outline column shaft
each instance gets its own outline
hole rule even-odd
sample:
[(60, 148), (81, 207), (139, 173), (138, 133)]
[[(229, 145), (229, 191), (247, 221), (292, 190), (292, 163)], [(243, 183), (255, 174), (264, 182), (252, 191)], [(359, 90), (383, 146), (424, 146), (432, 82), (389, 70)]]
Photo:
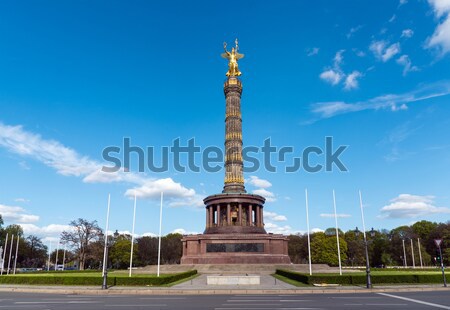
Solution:
[(242, 204), (239, 204), (238, 207), (238, 213), (239, 225), (242, 226)]
[(231, 220), (231, 208), (230, 204), (227, 204), (227, 225), (229, 225), (230, 226), (232, 221)]
[(220, 217), (221, 209), (220, 205), (221, 204), (217, 205), (217, 226), (220, 226), (221, 224), (221, 215)]
[(253, 205), (249, 204), (248, 209), (248, 223), (250, 227), (252, 224), (252, 206)]
[(260, 207), (258, 204), (256, 207), (256, 226), (259, 227), (261, 226), (260, 217)]

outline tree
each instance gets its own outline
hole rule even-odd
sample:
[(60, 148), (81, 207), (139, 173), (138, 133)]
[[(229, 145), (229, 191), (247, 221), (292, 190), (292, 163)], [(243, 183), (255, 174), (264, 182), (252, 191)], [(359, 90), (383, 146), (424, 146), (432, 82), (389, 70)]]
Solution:
[(24, 250), (19, 252), (24, 254), (24, 258), (21, 265), (24, 267), (35, 268), (42, 267), (46, 264), (47, 258), (47, 246), (44, 245), (39, 237), (33, 235), (29, 235), (24, 241)]
[(365, 264), (365, 252), (363, 240), (363, 234), (356, 235), (355, 231), (349, 229), (344, 235), (347, 245), (347, 256), (348, 258), (346, 263), (350, 266), (361, 266)]
[[(313, 263), (317, 263), (328, 264), (332, 266), (337, 266), (339, 263), (337, 251), (337, 247), (336, 236), (327, 236), (324, 232), (313, 233), (311, 240), (311, 254)], [(339, 237), (341, 262), (345, 262), (347, 259), (347, 244), (344, 238)]]
[(23, 230), (21, 226), (16, 224), (10, 224), (12, 225), (8, 225), (4, 230), (5, 232), (9, 234), (9, 236), (10, 236), (14, 235), (15, 237), (20, 236), (18, 237), (23, 237)]
[(84, 271), (86, 258), (89, 249), (90, 243), (97, 240), (102, 232), (101, 228), (98, 226), (97, 221), (88, 221), (85, 219), (80, 218), (71, 222), (68, 224), (72, 227), (72, 231), (63, 231), (61, 235), (61, 240), (69, 245), (75, 249), (78, 257), (79, 263), (79, 269)]
[(153, 265), (157, 264), (158, 239), (158, 238), (147, 236), (143, 236), (145, 237), (138, 238), (137, 241), (137, 245), (139, 249), (137, 255), (138, 259), (143, 266), (149, 265)]
[[(124, 269), (129, 267), (130, 261), (131, 241), (131, 237), (126, 235), (120, 235), (115, 241), (111, 248), (109, 253), (109, 257), (112, 263), (113, 268), (118, 269)], [(135, 244), (133, 248), (133, 252), (134, 262), (137, 263), (138, 246)]]
[(182, 252), (182, 241), (181, 243), (182, 234), (172, 233), (163, 237), (161, 241), (161, 261), (166, 264), (179, 264), (181, 260)]
[(292, 263), (296, 264), (307, 263), (308, 260), (307, 235), (303, 235), (297, 234), (299, 235), (289, 235), (288, 238), (288, 253)]

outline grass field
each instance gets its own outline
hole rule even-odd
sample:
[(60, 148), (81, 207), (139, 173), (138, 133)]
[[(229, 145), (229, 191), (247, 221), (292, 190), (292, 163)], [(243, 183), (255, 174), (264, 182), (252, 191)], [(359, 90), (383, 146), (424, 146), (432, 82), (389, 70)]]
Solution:
[[(43, 271), (41, 272), (30, 272), (18, 273), (14, 276), (25, 277), (62, 277), (60, 276), (69, 277), (102, 277), (102, 272), (98, 271), (92, 272), (77, 271), (57, 272), (52, 271), (48, 272)], [(129, 277), (128, 271), (122, 270), (116, 271), (108, 271), (108, 277)], [(144, 278), (148, 277), (152, 278), (158, 276), (155, 274), (147, 274), (137, 273), (132, 275), (132, 277), (144, 277)], [(160, 274), (160, 277), (170, 276), (172, 274)]]
[[(13, 275), (5, 275), (0, 277), (0, 284), (12, 284), (35, 285), (101, 285), (103, 280), (102, 273), (98, 271), (53, 271), (49, 272), (42, 271), (38, 272), (26, 272)], [(173, 274), (162, 274), (158, 278), (156, 274), (133, 274), (130, 278), (127, 270), (113, 271), (108, 272), (108, 285), (129, 286), (171, 286), (191, 279), (197, 276), (197, 271), (193, 270), (181, 273)]]
[[(434, 284), (443, 283), (442, 271), (435, 269), (429, 269), (425, 270), (417, 269), (376, 269), (371, 272), (371, 280), (374, 285), (385, 284), (394, 284), (398, 285), (407, 284)], [(366, 283), (366, 272), (364, 271), (343, 273), (343, 275), (339, 275), (339, 273), (320, 273), (311, 275), (284, 270), (278, 270), (274, 276), (278, 279), (296, 286), (306, 286), (316, 284), (324, 284), (357, 285), (362, 285)], [(446, 278), (448, 282), (450, 279), (450, 274), (446, 273)]]

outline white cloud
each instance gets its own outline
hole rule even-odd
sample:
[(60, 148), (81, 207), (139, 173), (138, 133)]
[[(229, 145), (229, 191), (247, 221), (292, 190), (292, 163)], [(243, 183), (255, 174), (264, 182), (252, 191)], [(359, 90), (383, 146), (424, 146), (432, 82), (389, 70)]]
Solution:
[(448, 0), (428, 0), (429, 3), (432, 7), (434, 11), (436, 16), (439, 18), (449, 13), (450, 11), (450, 1)]
[[(344, 90), (350, 90), (358, 88), (358, 80), (362, 75), (360, 72), (355, 70), (351, 73), (347, 75), (341, 68), (341, 64), (343, 63), (343, 54), (346, 50), (339, 50), (335, 55), (333, 62), (333, 68), (327, 68), (318, 76), (323, 80), (328, 83), (332, 85), (337, 85), (344, 79)], [(362, 56), (359, 52), (354, 50), (356, 54), (357, 52), (362, 58)]]
[(262, 189), (257, 189), (252, 192), (254, 194), (262, 196), (266, 199), (267, 202), (272, 202), (276, 201), (275, 194), (265, 189), (261, 188)]
[(280, 226), (276, 224), (269, 222), (264, 224), (266, 225), (264, 226), (265, 230), (269, 233), (280, 234), (288, 235), (290, 234), (294, 234), (291, 227), (288, 225)]
[(406, 4), (408, 1), (409, 0), (400, 0), (399, 2), (399, 6)]
[(26, 214), (26, 210), (21, 207), (15, 206), (9, 206), (1, 204), (0, 205), (0, 214), (5, 222), (10, 222), (14, 224), (29, 223), (31, 223), (39, 221), (39, 216), (35, 215)]
[(335, 54), (334, 61), (334, 66), (335, 68), (339, 68), (343, 61), (343, 52), (344, 54), (345, 50), (340, 50)]
[(390, 24), (391, 23), (395, 21), (397, 17), (395, 13), (389, 20)]
[(317, 47), (312, 47), (314, 48), (307, 49), (307, 56), (310, 57), (318, 54), (320, 49)]
[(401, 37), (410, 38), (413, 36), (414, 32), (412, 29), (404, 29), (402, 32)]
[(355, 55), (359, 57), (363, 57), (367, 55), (366, 54), (365, 52), (360, 50), (356, 48), (353, 48), (352, 50), (355, 54)]
[(367, 110), (374, 110), (387, 109), (392, 111), (407, 110), (407, 104), (433, 98), (445, 96), (450, 94), (450, 82), (445, 81), (428, 85), (424, 85), (410, 92), (402, 94), (389, 94), (376, 97), (365, 101), (361, 101), (353, 103), (348, 103), (340, 101), (324, 102), (315, 103), (312, 106), (311, 112), (318, 115), (321, 118), (328, 118), (342, 114)]
[(432, 36), (427, 39), (426, 48), (435, 48), (439, 50), (442, 56), (450, 51), (450, 0), (428, 0), (429, 4), (433, 9), (435, 15), (440, 21), (434, 32)]
[(352, 27), (346, 35), (348, 39), (349, 39), (364, 26), (360, 25), (359, 25), (355, 27)]
[(359, 84), (358, 80), (362, 75), (360, 72), (355, 70), (356, 71), (354, 71), (346, 77), (344, 89), (349, 90), (358, 88)]
[(412, 65), (411, 61), (408, 55), (403, 55), (396, 60), (397, 64), (404, 66), (403, 67), (403, 76), (405, 76), (410, 72), (418, 71), (419, 70), (418, 67)]
[(158, 236), (157, 234), (150, 232), (145, 232), (147, 233), (143, 233), (142, 236), (145, 237), (154, 237)]
[(52, 238), (52, 240), (59, 239), (60, 236), (63, 231), (69, 231), (73, 229), (73, 227), (69, 225), (52, 224), (45, 226), (40, 227), (34, 224), (20, 224), (20, 225), (23, 229), (25, 235), (35, 235), (41, 238)]
[(159, 198), (162, 192), (164, 192), (164, 197), (166, 198), (191, 197), (195, 195), (195, 191), (192, 189), (188, 189), (184, 187), (179, 183), (175, 182), (170, 178), (163, 178), (165, 179), (150, 180), (138, 187), (126, 190), (125, 196), (134, 197), (135, 192), (137, 198)]
[(320, 78), (325, 81), (333, 85), (337, 85), (341, 80), (343, 78), (343, 74), (333, 69), (330, 69), (325, 71), (320, 74)]
[(174, 234), (189, 235), (196, 235), (200, 233), (198, 232), (193, 232), (184, 230), (186, 229), (181, 228), (177, 228), (170, 232)]
[(412, 218), (423, 217), (428, 215), (437, 214), (450, 214), (450, 208), (442, 207), (436, 207), (434, 204), (434, 196), (423, 196), (407, 194), (400, 194), (399, 196), (391, 200), (389, 204), (381, 208), (381, 218)]
[(314, 233), (322, 232), (326, 231), (320, 228), (313, 228), (309, 231), (311, 231), (311, 233)]
[(264, 219), (270, 221), (274, 221), (278, 222), (283, 221), (287, 221), (287, 217), (283, 215), (280, 215), (274, 212), (264, 211)]
[(339, 50), (338, 53), (337, 51), (333, 60), (333, 68), (331, 68), (327, 69), (320, 74), (319, 77), (323, 80), (333, 85), (337, 85), (345, 76), (340, 67), (343, 61), (343, 54), (346, 50)]
[(29, 199), (21, 198), (17, 198), (13, 200), (16, 202), (27, 203), (31, 201)]
[[(320, 214), (320, 217), (327, 218), (333, 218), (335, 217), (334, 214), (327, 214), (324, 213)], [(349, 214), (336, 214), (337, 218), (348, 218), (352, 216)]]
[(263, 188), (268, 188), (272, 186), (272, 185), (269, 181), (264, 179), (260, 179), (259, 177), (255, 176), (250, 176), (250, 179), (246, 180), (248, 183), (256, 187)]
[(166, 197), (173, 200), (183, 200), (184, 205), (188, 205), (191, 203), (198, 203), (196, 196), (195, 190), (187, 188), (169, 178), (163, 179), (157, 179), (149, 178), (142, 174), (120, 171), (114, 172), (103, 172), (101, 163), (81, 155), (74, 150), (63, 145), (57, 141), (44, 139), (39, 135), (24, 130), (22, 126), (10, 126), (0, 123), (0, 146), (5, 148), (11, 152), (26, 157), (32, 158), (54, 169), (60, 174), (66, 176), (74, 176), (83, 178), (83, 182), (90, 183), (104, 183), (119, 182), (136, 185), (135, 187), (126, 191), (126, 196), (134, 196), (134, 190), (136, 190), (139, 198), (158, 198), (161, 191), (165, 192)]
[(389, 60), (401, 51), (399, 42), (389, 45), (388, 47), (388, 42), (383, 40), (379, 40), (381, 41), (373, 41), (369, 47), (369, 49), (374, 53), (375, 57), (383, 61), (383, 62), (387, 62)]

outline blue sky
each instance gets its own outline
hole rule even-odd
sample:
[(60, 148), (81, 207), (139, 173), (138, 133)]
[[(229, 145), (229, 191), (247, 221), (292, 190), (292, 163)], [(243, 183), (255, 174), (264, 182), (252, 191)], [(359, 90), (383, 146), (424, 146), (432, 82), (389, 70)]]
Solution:
[[(123, 137), (130, 137), (134, 146), (162, 148), (179, 137), (183, 145), (193, 137), (199, 147), (223, 146), (225, 101), (222, 88), (228, 63), (220, 57), (224, 40), (231, 46), (236, 36), (245, 58), (239, 62), (244, 87), (242, 106), (244, 144), (259, 146), (270, 136), (273, 146), (293, 146), (298, 157), (307, 146), (324, 147), (326, 136), (333, 136), (334, 146), (349, 145), (341, 158), (350, 171), (284, 173), (280, 162), (276, 173), (261, 170), (245, 175), (247, 191), (266, 195), (266, 229), (273, 232), (290, 233), (306, 231), (304, 190), (308, 187), (311, 228), (324, 229), (334, 226), (332, 193), (335, 189), (340, 227), (345, 230), (361, 227), (358, 190), (362, 190), (367, 227), (389, 229), (420, 220), (445, 221), (449, 220), (450, 114), (450, 4), (450, 0), (404, 1), (270, 1), (242, 1), (237, 5), (207, 1), (134, 1), (130, 3), (115, 1), (58, 1), (1, 3), (0, 9), (0, 211), (6, 224), (21, 223), (26, 234), (37, 234), (47, 241), (55, 239), (71, 220), (81, 217), (105, 224), (107, 194), (111, 194), (111, 230), (130, 231), (132, 224), (132, 192), (138, 191), (136, 234), (157, 234), (159, 215), (159, 192), (165, 191), (163, 232), (203, 232), (205, 219), (202, 198), (222, 191), (224, 173), (192, 172), (138, 173), (135, 160), (130, 171), (107, 175), (97, 172), (103, 163), (102, 150), (109, 145), (122, 145)], [(323, 164), (323, 157), (317, 156), (316, 161)]]

